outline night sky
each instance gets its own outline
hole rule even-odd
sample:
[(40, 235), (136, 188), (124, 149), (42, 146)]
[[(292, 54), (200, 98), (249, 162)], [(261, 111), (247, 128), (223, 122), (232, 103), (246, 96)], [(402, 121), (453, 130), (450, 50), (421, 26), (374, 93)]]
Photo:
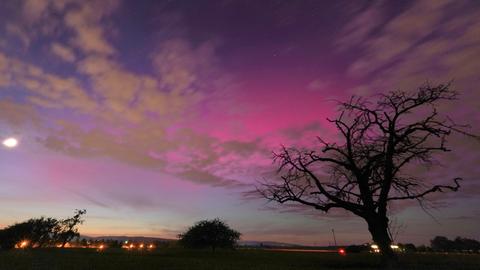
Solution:
[[(245, 195), (257, 182), (275, 176), (270, 153), (281, 145), (314, 147), (317, 135), (335, 139), (335, 130), (325, 119), (337, 116), (335, 100), (344, 100), (353, 95), (367, 96), (396, 89), (414, 89), (427, 81), (434, 84), (453, 80), (453, 87), (461, 93), (460, 100), (442, 107), (442, 111), (458, 122), (472, 124), (472, 132), (480, 134), (480, 1), (248, 1), (152, 1), (9, 0), (0, 2), (0, 138), (16, 137), (20, 142), (16, 148), (0, 147), (0, 227), (42, 215), (62, 218), (71, 215), (76, 208), (88, 209), (87, 220), (80, 230), (85, 235), (140, 235), (173, 238), (196, 220), (219, 217), (244, 234), (241, 239), (325, 245), (332, 243), (331, 229), (335, 228), (339, 244), (363, 243), (371, 240), (364, 221), (340, 211), (328, 215), (293, 207), (280, 207)], [(394, 217), (402, 228), (397, 241), (421, 244), (438, 235), (480, 238), (480, 143), (460, 137), (451, 137), (453, 151), (441, 159), (443, 166), (424, 172), (434, 183), (445, 183), (457, 176), (464, 178), (460, 192), (431, 197), (429, 215), (412, 202), (393, 205)]]

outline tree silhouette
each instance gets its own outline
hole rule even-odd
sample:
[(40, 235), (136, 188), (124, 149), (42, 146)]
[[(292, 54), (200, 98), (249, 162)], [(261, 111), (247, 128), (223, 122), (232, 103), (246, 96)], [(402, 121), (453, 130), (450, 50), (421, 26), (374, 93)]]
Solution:
[(435, 238), (430, 241), (431, 245), (431, 248), (436, 251), (452, 251), (454, 248), (454, 242), (450, 240), (446, 237), (442, 236), (436, 236)]
[(84, 222), (83, 217), (86, 213), (85, 209), (82, 210), (76, 209), (73, 217), (65, 219), (59, 222), (60, 226), (61, 226), (61, 230), (58, 234), (58, 239), (61, 244), (61, 247), (63, 247), (70, 241), (75, 237), (78, 237), (79, 235), (77, 226), (83, 223)]
[(31, 233), (30, 238), (31, 244), (40, 248), (50, 245), (54, 245), (56, 241), (60, 227), (59, 223), (60, 223), (57, 219), (53, 218), (48, 218), (42, 217), (35, 219), (31, 219), (26, 223), (31, 225)]
[(0, 230), (0, 244), (3, 249), (10, 249), (15, 247), (20, 241), (28, 240), (29, 247), (36, 247), (40, 248), (48, 245), (52, 245), (55, 243), (57, 234), (60, 228), (58, 219), (41, 217), (42, 218), (34, 218), (27, 221), (12, 225)]
[(456, 100), (458, 93), (450, 89), (450, 84), (434, 86), (427, 85), (420, 87), (414, 92), (395, 91), (379, 95), (373, 100), (353, 96), (348, 102), (339, 103), (340, 115), (334, 120), (326, 119), (339, 130), (340, 138), (337, 142), (328, 142), (319, 137), (320, 150), (314, 150), (283, 147), (281, 151), (274, 154), (274, 161), (278, 166), (279, 179), (263, 181), (256, 189), (264, 198), (281, 203), (299, 203), (326, 212), (334, 208), (344, 209), (364, 219), (375, 243), (379, 245), (382, 255), (382, 262), (386, 264), (394, 264), (397, 258), (390, 247), (392, 240), (388, 232), (388, 206), (392, 201), (405, 200), (416, 200), (421, 203), (430, 193), (459, 190), (459, 178), (455, 178), (452, 185), (429, 184), (420, 177), (408, 173), (413, 166), (430, 166), (436, 164), (435, 154), (451, 151), (447, 146), (447, 138), (455, 131), (468, 136), (474, 136), (464, 131), (466, 126), (456, 124), (450, 118), (440, 115), (437, 110), (440, 102)]
[(191, 248), (201, 248), (210, 247), (214, 252), (218, 247), (223, 248), (233, 248), (240, 237), (240, 233), (232, 229), (223, 221), (219, 219), (215, 219), (211, 220), (206, 220), (200, 221), (191, 227), (184, 233), (179, 235), (180, 241), (179, 239), (180, 244), (186, 247)]
[(16, 245), (22, 241), (28, 241), (28, 247), (34, 247), (39, 248), (56, 246), (60, 243), (62, 248), (63, 246), (72, 239), (79, 236), (77, 225), (84, 223), (82, 218), (86, 211), (87, 210), (75, 210), (75, 216), (63, 220), (59, 220), (55, 218), (50, 218), (43, 217), (30, 219), (24, 222), (17, 223), (0, 230), (0, 247), (3, 249), (12, 249)]

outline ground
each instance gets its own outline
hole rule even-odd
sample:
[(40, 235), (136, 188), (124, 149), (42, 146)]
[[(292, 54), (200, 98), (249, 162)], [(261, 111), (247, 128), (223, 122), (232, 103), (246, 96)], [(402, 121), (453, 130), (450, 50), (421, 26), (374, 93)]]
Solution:
[[(71, 270), (80, 269), (94, 270), (99, 269), (157, 269), (180, 270), (203, 269), (207, 270), (224, 269), (260, 270), (309, 269), (375, 269), (378, 264), (378, 256), (371, 254), (349, 254), (342, 256), (336, 254), (314, 253), (303, 253), (255, 250), (219, 251), (213, 253), (209, 251), (193, 251), (178, 249), (166, 249), (149, 252), (135, 252), (117, 249), (111, 249), (100, 252), (88, 249), (54, 249), (52, 250), (24, 250), (0, 251), (0, 269), (13, 270), (22, 269), (47, 270), (67, 269)], [(403, 265), (402, 269), (480, 269), (480, 255), (476, 254), (403, 254), (400, 259)]]

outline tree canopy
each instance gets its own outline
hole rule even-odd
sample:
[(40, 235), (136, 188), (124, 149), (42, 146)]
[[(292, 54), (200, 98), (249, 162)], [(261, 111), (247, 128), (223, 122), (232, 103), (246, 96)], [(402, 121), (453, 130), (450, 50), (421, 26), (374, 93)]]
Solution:
[(216, 248), (233, 248), (236, 244), (239, 239), (241, 234), (239, 232), (232, 229), (223, 221), (217, 218), (218, 219), (207, 220), (203, 220), (196, 223), (191, 227), (184, 233), (179, 235), (179, 240), (180, 244), (186, 247), (191, 248), (203, 248), (210, 247), (214, 252)]

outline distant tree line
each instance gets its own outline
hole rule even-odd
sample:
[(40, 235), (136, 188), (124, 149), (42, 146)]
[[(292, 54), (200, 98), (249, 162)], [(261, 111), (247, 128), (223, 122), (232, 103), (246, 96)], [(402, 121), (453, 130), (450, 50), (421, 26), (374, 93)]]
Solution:
[[(457, 237), (455, 239), (451, 240), (446, 237), (442, 236), (435, 236), (430, 242), (430, 246), (422, 245), (416, 246), (411, 243), (401, 243), (397, 244), (399, 252), (405, 252), (409, 253), (416, 252), (453, 252), (472, 253), (476, 253), (480, 252), (480, 242), (476, 240), (467, 238)], [(370, 244), (365, 244), (363, 245), (351, 245), (346, 247), (345, 250), (349, 253), (372, 252)]]
[(453, 240), (449, 240), (447, 237), (441, 236), (437, 236), (431, 240), (431, 248), (433, 251), (448, 252), (480, 252), (480, 242), (476, 240), (467, 238), (457, 237)]
[[(116, 239), (111, 239), (107, 238), (99, 239), (83, 238), (79, 237), (70, 243), (75, 247), (85, 247), (94, 248), (100, 246), (98, 245), (103, 245), (109, 248), (120, 248), (124, 247), (128, 244), (133, 244), (137, 247), (144, 242), (140, 241), (124, 241)], [(156, 248), (170, 248), (176, 246), (176, 241), (167, 241), (157, 240), (155, 241), (147, 241), (148, 243), (153, 245)]]
[(121, 248), (123, 244), (123, 241), (111, 239), (93, 239), (81, 238), (77, 238), (74, 242), (74, 246), (87, 247), (95, 247), (101, 244), (103, 244), (110, 248)]
[(86, 210), (75, 210), (74, 216), (64, 219), (58, 219), (49, 217), (33, 218), (23, 222), (12, 225), (0, 230), (0, 249), (11, 249), (16, 247), (16, 246), (25, 248), (27, 247), (38, 248), (58, 246), (63, 247), (69, 242), (76, 237), (79, 237), (78, 226), (84, 222), (83, 218), (86, 213)]

